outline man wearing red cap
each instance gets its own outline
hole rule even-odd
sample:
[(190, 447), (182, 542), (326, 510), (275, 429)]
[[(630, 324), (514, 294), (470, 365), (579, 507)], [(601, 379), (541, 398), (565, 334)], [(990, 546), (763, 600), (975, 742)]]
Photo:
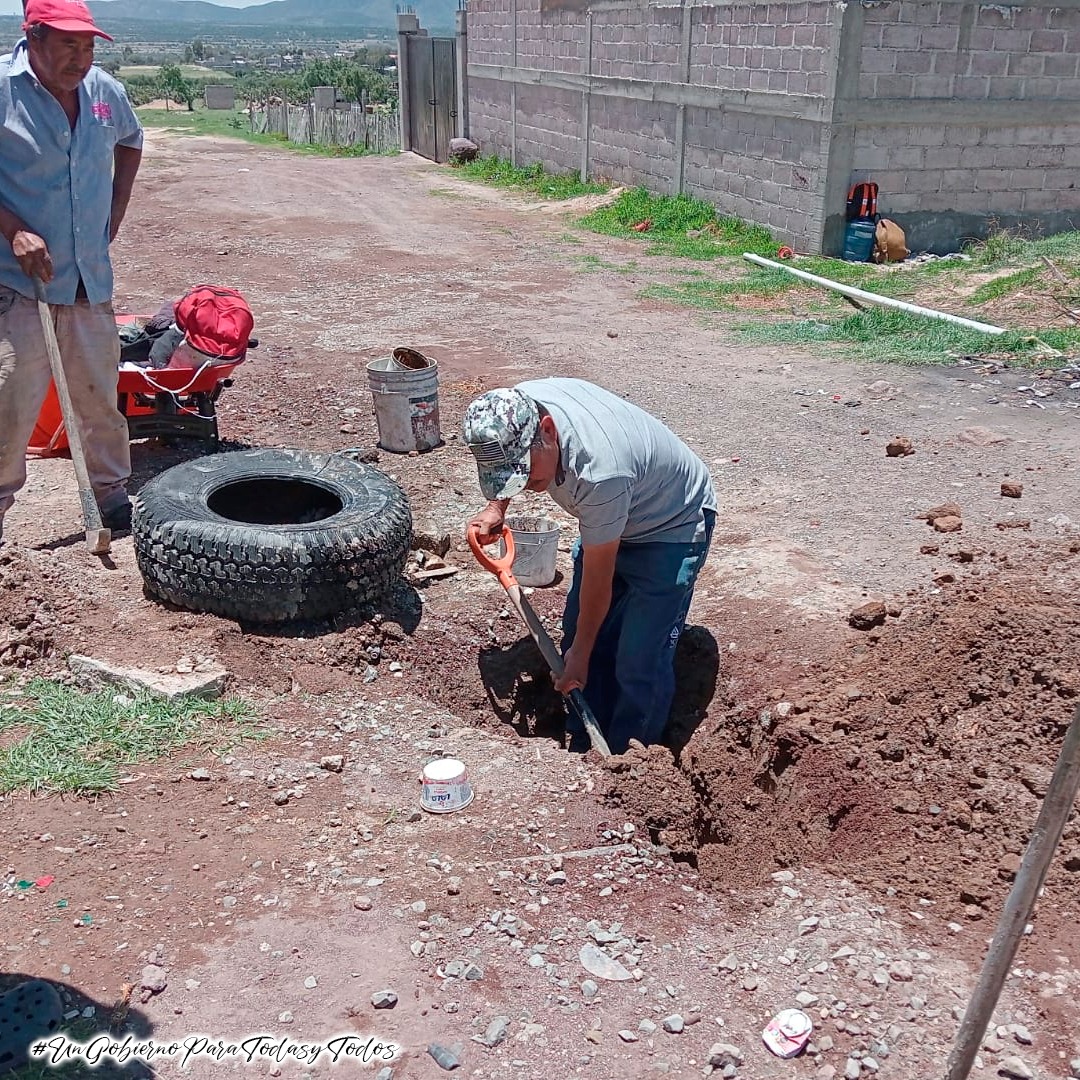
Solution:
[(0, 308), (0, 537), (4, 516), (26, 479), (25, 452), (52, 376), (36, 303), (35, 278), (43, 282), (81, 431), (90, 480), (106, 526), (115, 531), (130, 527), (131, 508), (125, 487), (131, 472), (127, 422), (118, 408), (116, 391), (119, 342), (112, 306), (113, 278), (108, 249), (123, 220), (141, 158), (142, 130), (121, 84), (93, 64), (95, 37), (113, 40), (96, 26), (84, 0), (24, 0), (24, 36), (0, 62)]

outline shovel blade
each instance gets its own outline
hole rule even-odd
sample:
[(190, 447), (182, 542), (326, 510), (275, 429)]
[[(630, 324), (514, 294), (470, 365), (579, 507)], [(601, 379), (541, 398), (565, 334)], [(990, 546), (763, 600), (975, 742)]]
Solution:
[(87, 529), (85, 534), (88, 551), (94, 555), (106, 554), (110, 552), (111, 544), (111, 531), (106, 527)]

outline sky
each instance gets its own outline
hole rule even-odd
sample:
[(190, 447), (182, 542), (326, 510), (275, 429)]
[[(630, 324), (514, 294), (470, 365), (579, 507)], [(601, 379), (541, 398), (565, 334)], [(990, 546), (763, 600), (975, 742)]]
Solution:
[[(22, 13), (22, 0), (0, 0), (0, 15), (16, 15)], [(218, 5), (226, 7), (242, 8), (266, 1), (264, 0), (208, 0)]]

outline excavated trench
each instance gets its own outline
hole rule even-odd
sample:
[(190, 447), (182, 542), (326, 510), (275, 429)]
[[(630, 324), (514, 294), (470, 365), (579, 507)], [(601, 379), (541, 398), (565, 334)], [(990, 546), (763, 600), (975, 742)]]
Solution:
[[(857, 882), (893, 890), (897, 896), (931, 899), (952, 917), (979, 918), (983, 908), (999, 902), (1017, 867), (1054, 766), (1063, 736), (1080, 699), (1080, 545), (1041, 549), (1020, 568), (1000, 559), (933, 593), (910, 596), (885, 625), (866, 633), (852, 630), (837, 649), (780, 683), (746, 652), (723, 658), (725, 670), (704, 720), (675, 753), (663, 746), (634, 751), (609, 763), (607, 797), (650, 828), (656, 838), (722, 890), (753, 884), (784, 867), (817, 866)], [(1074, 908), (1080, 900), (1080, 822), (1068, 824), (1047, 890)]]

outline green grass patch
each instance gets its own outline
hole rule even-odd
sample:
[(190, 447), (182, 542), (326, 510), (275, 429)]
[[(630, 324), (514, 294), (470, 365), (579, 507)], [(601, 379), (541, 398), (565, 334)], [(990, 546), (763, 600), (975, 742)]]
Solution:
[[(245, 110), (211, 110), (197, 106), (193, 112), (178, 106), (169, 110), (140, 108), (136, 112), (143, 125), (198, 136), (234, 138), (259, 145), (276, 147), (297, 153), (323, 157), (352, 157), (375, 156), (375, 152), (360, 147), (344, 146), (327, 146), (292, 143), (285, 135), (256, 133), (251, 130), (249, 117)], [(400, 151), (392, 150), (385, 154), (396, 155)]]
[[(701, 260), (752, 252), (768, 256), (775, 253), (778, 244), (767, 229), (734, 218), (718, 216), (715, 207), (705, 201), (684, 195), (670, 196), (653, 196), (642, 186), (625, 192), (609, 206), (602, 207), (580, 219), (581, 227), (601, 234), (629, 238), (639, 237), (647, 243), (647, 254), (674, 256)], [(636, 231), (633, 227), (646, 222), (651, 223), (646, 231)]]
[(121, 775), (134, 763), (150, 761), (186, 746), (200, 755), (260, 734), (249, 721), (251, 708), (237, 699), (208, 700), (191, 698), (170, 701), (144, 693), (133, 693), (114, 688), (87, 692), (39, 677), (0, 706), (0, 792), (71, 793), (90, 794), (116, 790)]
[(756, 268), (741, 277), (733, 280), (721, 281), (699, 275), (693, 275), (672, 285), (653, 284), (642, 291), (642, 296), (649, 298), (666, 300), (701, 310), (729, 310), (737, 306), (738, 297), (752, 296), (766, 298), (780, 295), (789, 290), (794, 279), (784, 273), (766, 268)]
[(981, 305), (1012, 294), (1029, 285), (1041, 277), (1045, 268), (1041, 266), (1033, 266), (994, 279), (984, 283), (977, 287), (968, 299), (968, 303), (972, 305)]
[(1041, 238), (1032, 238), (1021, 231), (1001, 230), (993, 233), (985, 241), (974, 241), (964, 246), (964, 253), (969, 255), (975, 265), (990, 268), (1027, 263), (1044, 257), (1080, 260), (1080, 231), (1067, 232)]
[(944, 321), (886, 309), (872, 308), (836, 321), (806, 319), (791, 322), (745, 324), (735, 328), (744, 340), (757, 343), (815, 346), (828, 345), (843, 346), (845, 354), (878, 361), (891, 361), (914, 365), (950, 362), (965, 356), (1005, 356), (1021, 362), (1056, 363), (1039, 342), (1066, 355), (1080, 353), (1080, 329), (1013, 331), (1001, 336), (993, 336)]
[(598, 194), (608, 190), (609, 185), (593, 181), (582, 182), (578, 174), (548, 173), (540, 162), (524, 167), (515, 167), (507, 160), (492, 154), (470, 162), (453, 165), (457, 175), (467, 179), (478, 181), (500, 187), (528, 192), (543, 198), (558, 201), (588, 194)]
[(641, 272), (641, 266), (635, 259), (625, 263), (615, 263), (606, 261), (591, 253), (576, 257), (582, 268), (587, 272), (594, 272), (604, 270), (625, 275), (635, 274)]

